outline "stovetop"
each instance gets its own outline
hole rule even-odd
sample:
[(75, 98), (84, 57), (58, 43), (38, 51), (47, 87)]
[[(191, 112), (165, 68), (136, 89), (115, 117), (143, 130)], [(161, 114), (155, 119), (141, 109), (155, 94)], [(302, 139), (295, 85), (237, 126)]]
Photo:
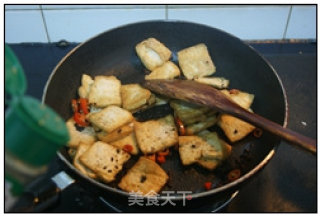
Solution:
[[(317, 157), (301, 150), (282, 142), (270, 163), (247, 184), (243, 186), (235, 198), (226, 206), (218, 211), (222, 212), (317, 212)], [(312, 138), (317, 139), (317, 46), (315, 42), (292, 43), (269, 43), (249, 43), (268, 60), (278, 73), (286, 90), (289, 107), (289, 118), (287, 127)], [(52, 70), (64, 55), (77, 45), (63, 41), (59, 43), (45, 44), (10, 44), (18, 57), (26, 73), (28, 85), (27, 94), (41, 99), (44, 86)], [(116, 212), (116, 210), (105, 204), (99, 197), (94, 195), (82, 185), (73, 184), (62, 192), (59, 204), (45, 211), (50, 212)], [(51, 176), (63, 168), (57, 157), (50, 165), (47, 176)], [(205, 209), (199, 209), (198, 213), (204, 211), (210, 212), (218, 207), (213, 206)]]

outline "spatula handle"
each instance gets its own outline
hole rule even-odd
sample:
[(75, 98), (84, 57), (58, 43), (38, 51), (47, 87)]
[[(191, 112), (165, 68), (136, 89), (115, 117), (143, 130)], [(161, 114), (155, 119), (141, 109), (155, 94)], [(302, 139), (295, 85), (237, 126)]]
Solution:
[(280, 137), (307, 150), (314, 154), (316, 154), (316, 141), (312, 139), (302, 135), (287, 128), (282, 127), (282, 126), (267, 119), (254, 113), (248, 112), (247, 110), (240, 108), (239, 107), (237, 112), (229, 113), (234, 116), (238, 117), (254, 125)]

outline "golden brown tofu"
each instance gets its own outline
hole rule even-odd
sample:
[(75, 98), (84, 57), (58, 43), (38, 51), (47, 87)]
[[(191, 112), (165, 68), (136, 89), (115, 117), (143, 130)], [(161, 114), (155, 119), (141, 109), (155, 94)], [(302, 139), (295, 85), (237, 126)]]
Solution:
[(68, 146), (72, 148), (77, 148), (81, 142), (83, 143), (90, 144), (94, 143), (96, 140), (97, 139), (96, 136), (94, 129), (91, 127), (85, 127), (82, 131), (78, 131), (76, 128), (75, 124), (76, 124), (72, 117), (66, 123), (67, 128), (70, 136), (70, 139), (68, 143)]
[(203, 150), (203, 156), (196, 162), (201, 166), (209, 170), (213, 170), (218, 167), (221, 163), (229, 157), (231, 153), (232, 147), (227, 143), (223, 140), (219, 138), (217, 134), (215, 132), (203, 131), (197, 135), (199, 135), (199, 136), (207, 142), (207, 144)]
[(78, 95), (79, 93), (80, 98), (88, 98), (89, 93), (92, 85), (94, 82), (92, 78), (88, 75), (87, 74), (83, 74), (81, 80), (81, 85), (78, 90)]
[(205, 84), (212, 86), (218, 89), (223, 89), (228, 88), (229, 84), (229, 80), (226, 79), (222, 77), (202, 77), (194, 79), (194, 81)]
[(105, 132), (106, 131), (96, 132), (96, 133), (99, 140), (107, 143), (116, 141), (125, 137), (132, 133), (134, 129), (134, 123), (132, 122), (130, 123), (125, 125), (109, 133)]
[(200, 159), (202, 155), (203, 147), (206, 143), (203, 139), (197, 136), (179, 136), (179, 151), (180, 159), (183, 165), (188, 165), (192, 164), (196, 162)]
[[(218, 124), (228, 138), (231, 142), (235, 142), (244, 138), (256, 128), (252, 125), (240, 119), (227, 114), (221, 114), (219, 119)], [(244, 92), (237, 90), (221, 90), (221, 92), (225, 94), (227, 97), (240, 106), (245, 109), (249, 109), (254, 100), (254, 96), (255, 95)]]
[(98, 112), (92, 113), (89, 114), (87, 118), (94, 126), (103, 130), (108, 133), (109, 133), (133, 121), (134, 119), (131, 113), (128, 111), (124, 109), (117, 106), (111, 105)]
[(221, 90), (221, 92), (227, 96), (227, 97), (240, 106), (245, 109), (249, 109), (251, 105), (252, 104), (254, 99), (254, 95), (252, 94), (247, 93), (239, 90)]
[(216, 72), (216, 68), (211, 58), (207, 48), (205, 44), (201, 43), (191, 47), (186, 48), (178, 52), (178, 61), (181, 69), (184, 75), (187, 79), (192, 79), (201, 77), (208, 76)]
[(224, 132), (225, 134), (231, 142), (235, 142), (240, 140), (247, 136), (250, 132), (251, 133), (255, 128), (256, 127), (238, 118), (234, 117), (230, 115), (225, 114), (221, 114), (218, 124)]
[(200, 132), (214, 125), (218, 120), (217, 116), (218, 115), (214, 114), (210, 116), (206, 116), (206, 119), (202, 121), (189, 125), (186, 128), (186, 134), (188, 135), (192, 135)]
[(120, 94), (121, 82), (116, 77), (112, 76), (96, 76), (94, 80), (94, 82), (91, 86), (88, 96), (89, 103), (94, 105), (97, 107), (105, 107), (109, 105), (114, 105), (121, 106), (122, 101), (121, 100), (121, 92)]
[(139, 152), (139, 150), (135, 134), (134, 132), (131, 132), (129, 135), (122, 138), (116, 141), (112, 142), (110, 142), (110, 145), (112, 145), (118, 148), (122, 149), (126, 149), (128, 153), (132, 154), (133, 155), (137, 155)]
[(167, 61), (161, 66), (160, 66), (155, 69), (149, 74), (145, 76), (146, 81), (147, 80), (158, 79), (173, 79), (178, 76), (180, 76), (180, 70), (173, 62), (169, 61)]
[(138, 161), (128, 172), (121, 180), (118, 186), (123, 190), (128, 192), (132, 192), (141, 193), (144, 195), (155, 195), (152, 193), (158, 193), (168, 180), (168, 176), (164, 170), (155, 162), (144, 157), (140, 157)]
[(90, 169), (94, 171), (101, 180), (107, 183), (112, 182), (115, 178), (118, 172), (122, 170), (123, 164), (130, 159), (130, 155), (124, 151), (106, 143), (98, 141), (92, 145), (89, 149), (80, 156), (81, 163)]
[(121, 89), (122, 105), (123, 108), (128, 110), (131, 111), (135, 111), (144, 106), (148, 104), (148, 100), (149, 100), (151, 96), (151, 92), (149, 90), (142, 87), (138, 84), (128, 84), (126, 85), (122, 85)]
[(174, 120), (172, 114), (165, 117), (155, 120), (151, 120), (144, 122), (135, 122), (134, 126), (135, 128), (135, 132), (139, 148), (145, 154), (152, 154), (156, 152), (164, 150), (174, 145), (178, 142), (178, 135)]
[(146, 68), (151, 71), (167, 62), (171, 57), (171, 52), (166, 46), (156, 39), (154, 38), (149, 38), (145, 40), (136, 45), (135, 49), (138, 56), (139, 57)]
[(86, 167), (81, 163), (79, 159), (82, 154), (88, 150), (92, 145), (93, 144), (81, 143), (80, 143), (77, 149), (76, 154), (74, 158), (74, 159), (73, 163), (76, 168), (79, 169), (80, 172), (89, 177), (95, 179), (97, 177), (95, 173), (91, 170)]

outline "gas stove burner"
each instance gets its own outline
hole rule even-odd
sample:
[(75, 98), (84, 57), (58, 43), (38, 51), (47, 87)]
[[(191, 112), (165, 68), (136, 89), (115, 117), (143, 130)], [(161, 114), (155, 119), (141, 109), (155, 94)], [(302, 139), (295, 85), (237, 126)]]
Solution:
[[(235, 192), (231, 194), (231, 195), (212, 204), (205, 205), (195, 208), (186, 208), (188, 207), (182, 208), (171, 208), (173, 213), (174, 212), (184, 212), (211, 213), (209, 212), (214, 213), (222, 211), (234, 198), (238, 195), (239, 191), (235, 191)], [(102, 203), (104, 205), (109, 209), (115, 213), (132, 213), (143, 212), (143, 210), (147, 210), (144, 212), (148, 212), (148, 210), (156, 211), (152, 208), (147, 208), (143, 209), (142, 207), (138, 208), (133, 206), (123, 205), (125, 204), (118, 203), (111, 201), (104, 197), (100, 196), (99, 195), (99, 199)], [(171, 210), (167, 208), (164, 209), (165, 212), (169, 212)]]

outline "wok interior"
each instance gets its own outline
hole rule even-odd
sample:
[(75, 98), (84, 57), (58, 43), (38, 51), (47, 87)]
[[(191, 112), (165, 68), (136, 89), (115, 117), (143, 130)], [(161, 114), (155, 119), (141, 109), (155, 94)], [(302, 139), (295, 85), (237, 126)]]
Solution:
[[(282, 125), (285, 118), (285, 100), (281, 86), (277, 77), (269, 65), (254, 51), (238, 39), (219, 30), (196, 24), (180, 22), (145, 22), (121, 27), (102, 34), (84, 43), (78, 48), (67, 56), (57, 67), (48, 85), (44, 101), (55, 110), (66, 120), (72, 116), (70, 104), (71, 99), (78, 97), (77, 92), (83, 72), (93, 77), (99, 74), (116, 76), (123, 84), (132, 83), (140, 83), (144, 78), (146, 71), (135, 53), (135, 45), (146, 38), (155, 37), (167, 46), (173, 53), (173, 61), (177, 63), (176, 52), (184, 48), (200, 43), (205, 43), (216, 66), (216, 72), (213, 76), (224, 77), (230, 80), (230, 88), (236, 88), (254, 94), (255, 98), (252, 108), (254, 112)], [(191, 191), (195, 193), (203, 191), (203, 182), (212, 181), (216, 187), (225, 184), (227, 172), (234, 168), (241, 168), (243, 175), (258, 165), (279, 142), (279, 139), (265, 132), (258, 140), (251, 135), (244, 139), (234, 144), (232, 153), (228, 160), (216, 170), (211, 172), (195, 165), (186, 167), (182, 166), (177, 151), (171, 150), (172, 154), (163, 166), (164, 170), (169, 174), (170, 180), (163, 190), (180, 191)], [(133, 165), (137, 158), (133, 157), (125, 166), (123, 170), (118, 176), (117, 180), (108, 186), (115, 187), (123, 174)], [(219, 128), (214, 128), (226, 142), (227, 139)], [(61, 149), (61, 153), (70, 160), (65, 149)]]

